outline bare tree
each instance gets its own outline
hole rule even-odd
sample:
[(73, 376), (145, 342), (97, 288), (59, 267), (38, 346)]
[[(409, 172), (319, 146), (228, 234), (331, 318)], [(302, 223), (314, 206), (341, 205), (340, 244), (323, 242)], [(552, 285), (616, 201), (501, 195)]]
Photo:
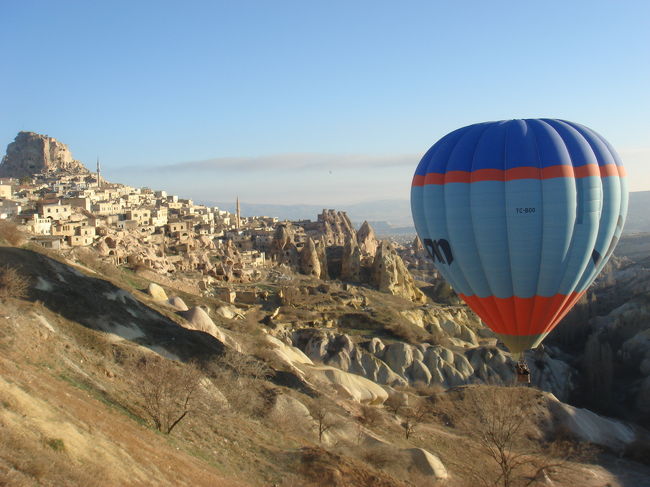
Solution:
[(430, 408), (426, 401), (420, 399), (415, 405), (403, 408), (401, 425), (403, 429), (407, 440), (414, 434), (415, 430), (420, 424), (426, 420), (430, 413)]
[(317, 431), (319, 443), (322, 443), (323, 435), (331, 429), (335, 427), (338, 423), (330, 407), (325, 402), (323, 399), (317, 399), (310, 408), (310, 412), (316, 423), (315, 427)]
[(384, 402), (384, 406), (390, 410), (393, 414), (397, 416), (402, 409), (407, 406), (408, 401), (407, 400), (407, 395), (404, 393), (399, 393), (390, 395), (388, 399)]
[(483, 471), (474, 471), (469, 469), (477, 481), (486, 486), (513, 487), (517, 485), (529, 486), (535, 483), (553, 469), (568, 469), (570, 460), (586, 460), (593, 454), (593, 450), (575, 442), (560, 440), (546, 443), (540, 442), (525, 445), (520, 445), (529, 415), (526, 410), (527, 401), (513, 390), (505, 388), (485, 388), (475, 395), (472, 402), (476, 415), (468, 425), (477, 435), (479, 452), (488, 456), (498, 467), (497, 477), (491, 478)]
[(357, 428), (357, 436), (356, 440), (358, 445), (360, 444), (364, 434), (364, 428), (371, 427), (379, 423), (382, 419), (382, 412), (377, 408), (363, 403), (360, 408), (359, 414), (356, 418)]
[(365, 404), (360, 406), (360, 412), (357, 418), (357, 421), (364, 426), (371, 427), (381, 422), (382, 414), (380, 410), (376, 407)]
[(232, 411), (252, 415), (257, 414), (264, 409), (264, 396), (265, 390), (264, 381), (271, 375), (271, 370), (265, 362), (252, 356), (241, 353), (228, 348), (225, 353), (213, 364), (212, 369), (215, 383), (230, 405)]
[(202, 375), (198, 368), (192, 364), (183, 364), (163, 358), (151, 357), (140, 361), (133, 370), (137, 374), (136, 391), (142, 401), (142, 408), (157, 429), (163, 433), (170, 434), (173, 429), (192, 412), (197, 391)]

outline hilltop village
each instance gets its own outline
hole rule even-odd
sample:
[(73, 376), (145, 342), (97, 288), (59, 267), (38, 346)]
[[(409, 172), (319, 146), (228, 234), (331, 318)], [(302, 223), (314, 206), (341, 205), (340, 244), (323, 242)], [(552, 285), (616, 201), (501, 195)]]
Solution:
[[(110, 264), (135, 266), (150, 279), (172, 287), (198, 288), (228, 302), (237, 299), (233, 285), (267, 279), (274, 269), (283, 268), (322, 279), (340, 279), (348, 282), (363, 283), (417, 302), (424, 302), (424, 296), (415, 285), (399, 253), (414, 267), (427, 266), (425, 252), (418, 239), (408, 248), (378, 240), (371, 226), (365, 221), (357, 232), (345, 212), (325, 208), (315, 221), (281, 221), (271, 216), (242, 216), (237, 202), (237, 211), (233, 213), (149, 188), (138, 188), (107, 181), (102, 175), (99, 160), (93, 173), (75, 160), (66, 145), (50, 137), (30, 132), (21, 132), (9, 146), (0, 168), (0, 219), (13, 221), (34, 243), (58, 251), (80, 248), (92, 249), (99, 258)], [(240, 291), (239, 300), (252, 302), (257, 298)]]

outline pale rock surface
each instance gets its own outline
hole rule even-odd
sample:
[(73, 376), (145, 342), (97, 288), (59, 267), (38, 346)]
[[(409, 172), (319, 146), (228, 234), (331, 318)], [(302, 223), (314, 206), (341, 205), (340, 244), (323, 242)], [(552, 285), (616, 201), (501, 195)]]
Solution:
[(403, 450), (411, 459), (414, 467), (418, 469), (421, 473), (435, 477), (437, 479), (447, 479), (449, 476), (446, 468), (439, 458), (426, 450), (419, 448), (411, 448)]
[(0, 177), (10, 177), (19, 178), (49, 171), (59, 171), (88, 173), (87, 169), (78, 161), (74, 160), (68, 146), (51, 137), (31, 132), (21, 131), (9, 145), (0, 165)]
[(264, 338), (267, 343), (273, 347), (276, 352), (276, 356), (280, 357), (284, 362), (292, 365), (299, 364), (306, 364), (313, 365), (313, 361), (300, 350), (298, 348), (288, 345), (275, 337), (266, 334)]
[(589, 442), (620, 452), (624, 450), (627, 445), (634, 441), (636, 436), (633, 429), (623, 422), (601, 416), (591, 411), (574, 407), (559, 401), (552, 395), (548, 393), (548, 396), (551, 401), (551, 407), (560, 423), (570, 430), (579, 440)]
[(240, 345), (220, 328), (216, 326), (206, 311), (199, 307), (194, 307), (187, 311), (180, 312), (180, 315), (186, 319), (188, 323), (187, 329), (188, 328), (207, 333), (228, 346), (240, 352), (242, 350)]
[(422, 303), (426, 302), (426, 298), (422, 292), (416, 287), (412, 277), (401, 258), (394, 249), (388, 242), (382, 241), (377, 249), (371, 269), (370, 284), (380, 291), (385, 292), (405, 298), (415, 302)]
[(299, 259), (299, 269), (301, 273), (319, 278), (321, 275), (321, 265), (316, 246), (312, 238), (308, 238), (300, 252)]
[(365, 220), (357, 232), (356, 237), (359, 249), (363, 254), (368, 255), (374, 256), (379, 245), (379, 242), (376, 237), (374, 230), (370, 224)]
[(386, 346), (382, 353), (381, 359), (394, 371), (401, 376), (404, 376), (406, 368), (410, 366), (413, 361), (413, 349), (409, 344), (402, 342), (397, 342)]
[(431, 381), (432, 375), (430, 371), (422, 361), (418, 359), (415, 359), (407, 370), (405, 371), (407, 376), (412, 383), (422, 383), (428, 385)]
[(351, 239), (356, 239), (356, 233), (350, 220), (346, 213), (341, 211), (323, 209), (322, 213), (317, 217), (320, 224), (324, 242), (328, 246), (344, 246), (347, 241)]
[(173, 297), (169, 297), (168, 301), (167, 301), (169, 305), (180, 311), (186, 311), (189, 309), (185, 303), (180, 297), (176, 296), (171, 296)]
[(168, 298), (164, 289), (159, 285), (155, 283), (150, 283), (147, 290), (148, 294), (156, 301), (167, 301)]
[(240, 310), (236, 306), (230, 305), (225, 305), (217, 307), (214, 311), (215, 313), (223, 318), (228, 319), (235, 319), (242, 316)]
[(309, 366), (303, 365), (301, 368), (309, 378), (315, 381), (321, 381), (333, 386), (336, 390), (349, 398), (362, 403), (374, 405), (381, 405), (388, 398), (388, 394), (384, 388), (377, 384), (363, 377), (331, 367), (325, 366)]

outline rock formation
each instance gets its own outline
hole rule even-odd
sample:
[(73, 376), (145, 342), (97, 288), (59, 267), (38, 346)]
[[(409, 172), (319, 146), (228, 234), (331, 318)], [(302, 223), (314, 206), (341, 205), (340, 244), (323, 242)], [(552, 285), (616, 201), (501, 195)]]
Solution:
[(406, 298), (415, 302), (425, 302), (426, 298), (422, 292), (416, 287), (412, 277), (402, 260), (388, 242), (382, 241), (382, 243), (378, 246), (371, 271), (370, 284), (381, 291)]
[(361, 251), (356, 242), (350, 240), (345, 245), (341, 261), (341, 268), (340, 279), (344, 281), (353, 282), (360, 282), (361, 278), (361, 260), (362, 256)]
[(297, 268), (299, 261), (299, 253), (293, 241), (293, 232), (289, 224), (287, 225), (282, 224), (278, 226), (275, 233), (270, 247), (269, 254), (272, 260), (278, 264), (285, 264), (291, 267)]
[[(425, 343), (414, 345), (402, 342), (395, 342), (385, 345), (378, 337), (363, 343), (354, 343), (348, 335), (329, 332), (318, 329), (302, 329), (294, 331), (291, 337), (293, 345), (304, 352), (311, 360), (355, 374), (362, 376), (378, 384), (394, 387), (421, 384), (450, 388), (475, 383), (500, 384), (512, 384), (514, 380), (514, 362), (508, 354), (493, 346), (478, 346), (458, 338), (455, 345), (444, 346)], [(569, 365), (554, 356), (555, 352), (547, 347), (543, 353), (529, 352), (527, 356), (535, 386), (552, 393), (561, 400), (567, 400), (572, 390), (575, 372)], [(463, 323), (459, 327), (468, 328)]]
[(364, 255), (369, 255), (374, 256), (379, 245), (379, 242), (376, 237), (375, 233), (373, 229), (367, 221), (364, 221), (356, 235), (357, 241), (359, 248)]
[(299, 256), (299, 269), (301, 273), (319, 278), (321, 277), (321, 266), (319, 256), (314, 241), (309, 237), (301, 250)]
[(88, 171), (81, 162), (74, 160), (70, 151), (66, 145), (51, 137), (30, 132), (20, 131), (14, 141), (8, 145), (6, 153), (0, 164), (0, 177), (12, 177), (19, 178), (43, 172), (54, 171), (76, 172), (87, 173)]
[(327, 246), (344, 246), (349, 239), (356, 239), (356, 233), (350, 220), (346, 213), (341, 211), (329, 210), (324, 210), (318, 217), (318, 223), (320, 224), (322, 233)]

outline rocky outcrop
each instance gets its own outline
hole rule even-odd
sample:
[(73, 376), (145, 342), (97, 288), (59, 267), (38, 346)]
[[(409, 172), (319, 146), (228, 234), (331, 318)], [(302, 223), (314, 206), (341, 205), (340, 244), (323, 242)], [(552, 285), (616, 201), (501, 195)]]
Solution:
[(58, 171), (88, 173), (87, 169), (78, 161), (74, 160), (68, 146), (47, 135), (41, 135), (36, 133), (23, 131), (18, 133), (14, 141), (8, 145), (6, 153), (0, 164), (0, 177), (12, 177), (19, 178), (43, 172)]
[(236, 350), (241, 352), (241, 347), (238, 343), (225, 333), (222, 329), (215, 325), (213, 321), (205, 310), (200, 307), (195, 307), (190, 310), (178, 313), (187, 321), (186, 329), (188, 328), (208, 333), (221, 342)]
[(399, 256), (388, 242), (383, 241), (377, 249), (372, 266), (370, 277), (370, 284), (380, 291), (403, 297), (412, 301), (420, 303), (426, 302), (426, 297), (415, 285), (413, 278)]
[(376, 252), (379, 245), (379, 241), (377, 239), (374, 231), (370, 224), (365, 220), (359, 229), (356, 235), (358, 245), (361, 252), (365, 255), (375, 256)]
[(156, 301), (167, 301), (168, 297), (167, 297), (166, 293), (162, 287), (155, 283), (150, 283), (147, 290), (148, 294)]
[(554, 413), (557, 423), (573, 434), (579, 441), (587, 442), (604, 447), (617, 452), (623, 452), (627, 446), (637, 438), (633, 428), (623, 422), (601, 416), (589, 410), (574, 407), (559, 401), (553, 396), (549, 397), (551, 411)]
[(320, 382), (331, 386), (340, 394), (350, 399), (363, 403), (373, 405), (381, 405), (389, 397), (384, 388), (374, 382), (357, 375), (345, 372), (337, 368), (324, 366), (303, 366), (303, 370), (309, 379), (315, 382)]
[(447, 479), (449, 476), (446, 468), (439, 458), (426, 450), (419, 448), (412, 448), (403, 450), (410, 458), (413, 466), (422, 474), (432, 477), (435, 479)]
[(179, 311), (188, 311), (189, 309), (185, 303), (180, 297), (176, 296), (171, 296), (167, 301), (168, 304)]
[(318, 221), (324, 242), (328, 246), (344, 246), (349, 239), (356, 239), (356, 233), (350, 220), (346, 212), (338, 211), (331, 209), (327, 210), (325, 208), (318, 217)]
[(360, 282), (361, 278), (361, 260), (362, 256), (360, 248), (354, 241), (350, 240), (346, 244), (343, 250), (343, 253), (341, 261), (341, 270), (340, 279), (344, 281), (353, 282)]
[(299, 253), (297, 248), (293, 241), (293, 232), (289, 224), (285, 225), (278, 225), (270, 246), (269, 255), (273, 261), (279, 264), (284, 264), (294, 268), (298, 268), (299, 258)]
[(319, 278), (321, 277), (321, 262), (314, 241), (310, 238), (308, 238), (299, 255), (299, 269), (301, 273)]
[[(452, 345), (448, 347), (423, 343), (416, 346), (401, 342), (394, 342), (386, 345), (377, 337), (366, 342), (356, 343), (347, 335), (316, 329), (302, 329), (294, 332), (291, 337), (293, 345), (303, 351), (310, 359), (366, 378), (378, 384), (395, 387), (409, 384), (433, 385), (448, 388), (474, 383), (497, 384), (514, 384), (514, 363), (509, 354), (494, 346), (476, 346), (465, 348)], [(567, 400), (574, 386), (575, 371), (565, 362), (556, 357), (556, 351), (548, 347), (542, 351), (529, 352), (526, 357), (531, 369), (534, 386), (552, 393), (561, 400)]]

